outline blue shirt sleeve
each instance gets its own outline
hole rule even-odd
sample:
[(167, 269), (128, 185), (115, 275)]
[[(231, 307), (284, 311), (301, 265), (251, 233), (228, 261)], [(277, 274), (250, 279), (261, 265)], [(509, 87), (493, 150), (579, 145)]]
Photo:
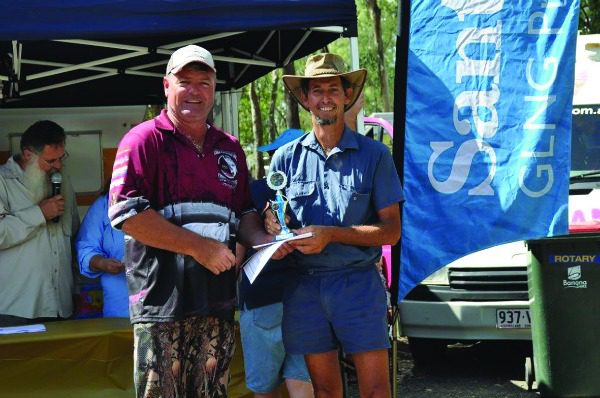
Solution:
[(393, 204), (401, 202), (404, 200), (403, 192), (400, 180), (391, 155), (386, 147), (384, 151), (381, 154), (379, 163), (375, 171), (373, 179), (373, 190), (372, 194), (375, 210), (378, 211)]
[(90, 278), (95, 278), (100, 276), (104, 273), (92, 271), (90, 267), (90, 261), (93, 256), (98, 255), (105, 257), (110, 257), (103, 248), (104, 225), (109, 224), (107, 208), (108, 195), (105, 194), (97, 199), (90, 207), (85, 216), (78, 232), (75, 244), (80, 272), (83, 275)]

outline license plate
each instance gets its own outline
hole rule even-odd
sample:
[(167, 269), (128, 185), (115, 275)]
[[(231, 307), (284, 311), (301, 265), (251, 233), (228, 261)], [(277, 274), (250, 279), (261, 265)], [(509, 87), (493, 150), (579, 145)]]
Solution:
[(529, 309), (497, 309), (496, 314), (496, 327), (500, 329), (531, 328), (531, 318)]

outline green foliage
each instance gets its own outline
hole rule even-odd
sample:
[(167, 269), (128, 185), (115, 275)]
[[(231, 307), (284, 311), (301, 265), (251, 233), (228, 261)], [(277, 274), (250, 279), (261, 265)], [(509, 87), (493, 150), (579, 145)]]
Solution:
[(238, 123), (240, 138), (242, 145), (253, 144), (254, 138), (252, 128), (251, 105), (249, 95), (249, 84), (243, 88), (238, 110)]
[(582, 34), (595, 34), (600, 33), (600, 0), (581, 0), (580, 14), (579, 19), (579, 29)]
[(143, 117), (143, 121), (150, 120), (157, 116), (161, 111), (162, 107), (159, 105), (153, 104), (155, 105), (148, 105), (147, 104), (145, 113)]
[[(272, 83), (272, 78), (271, 74), (267, 74), (256, 81), (257, 94), (260, 99), (260, 110), (262, 115), (264, 128), (263, 135), (263, 141), (265, 144), (270, 142), (268, 131), (271, 123), (275, 123), (277, 133), (279, 133), (287, 128), (285, 119), (286, 111), (285, 103), (283, 98), (284, 94), (284, 87), (279, 78), (280, 89), (277, 92), (276, 107), (274, 119), (269, 118), (268, 113)], [(251, 103), (249, 95), (250, 84), (243, 88), (239, 106), (239, 124), (240, 140), (243, 148), (247, 155), (248, 166), (253, 176), (257, 176), (255, 162), (250, 154), (256, 151), (251, 112)], [(281, 71), (276, 71), (279, 75), (281, 75)]]

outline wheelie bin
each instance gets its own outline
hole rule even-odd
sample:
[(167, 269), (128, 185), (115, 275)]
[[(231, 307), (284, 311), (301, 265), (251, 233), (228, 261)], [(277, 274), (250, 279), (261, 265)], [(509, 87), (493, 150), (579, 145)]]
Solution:
[(600, 397), (600, 233), (582, 233), (550, 238), (527, 241), (528, 246), (532, 254), (532, 261), (528, 273), (529, 296), (531, 300), (533, 355), (533, 368), (540, 395), (544, 397)]

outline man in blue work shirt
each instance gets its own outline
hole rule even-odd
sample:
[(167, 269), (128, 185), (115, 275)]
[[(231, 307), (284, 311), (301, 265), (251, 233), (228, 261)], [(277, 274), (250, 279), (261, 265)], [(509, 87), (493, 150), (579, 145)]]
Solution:
[[(361, 396), (389, 397), (388, 347), (386, 291), (376, 265), (381, 255), (381, 245), (394, 244), (400, 239), (400, 203), (403, 199), (401, 186), (389, 149), (380, 143), (357, 133), (344, 125), (344, 112), (352, 106), (362, 91), (367, 71), (363, 69), (345, 73), (344, 61), (336, 54), (318, 54), (308, 59), (304, 76), (283, 76), (284, 84), (298, 102), (311, 113), (312, 130), (309, 134), (278, 149), (271, 163), (270, 170), (284, 172), (288, 180), (284, 192), (289, 201), (290, 226), (296, 234), (312, 232), (312, 237), (288, 242), (295, 250), (285, 257), (295, 263), (296, 280), (284, 295), (283, 336), (287, 353), (304, 353), (316, 396), (343, 396), (338, 357), (338, 347), (352, 356), (356, 368)], [(269, 233), (278, 233), (280, 228), (274, 216), (267, 212), (265, 225)]]

